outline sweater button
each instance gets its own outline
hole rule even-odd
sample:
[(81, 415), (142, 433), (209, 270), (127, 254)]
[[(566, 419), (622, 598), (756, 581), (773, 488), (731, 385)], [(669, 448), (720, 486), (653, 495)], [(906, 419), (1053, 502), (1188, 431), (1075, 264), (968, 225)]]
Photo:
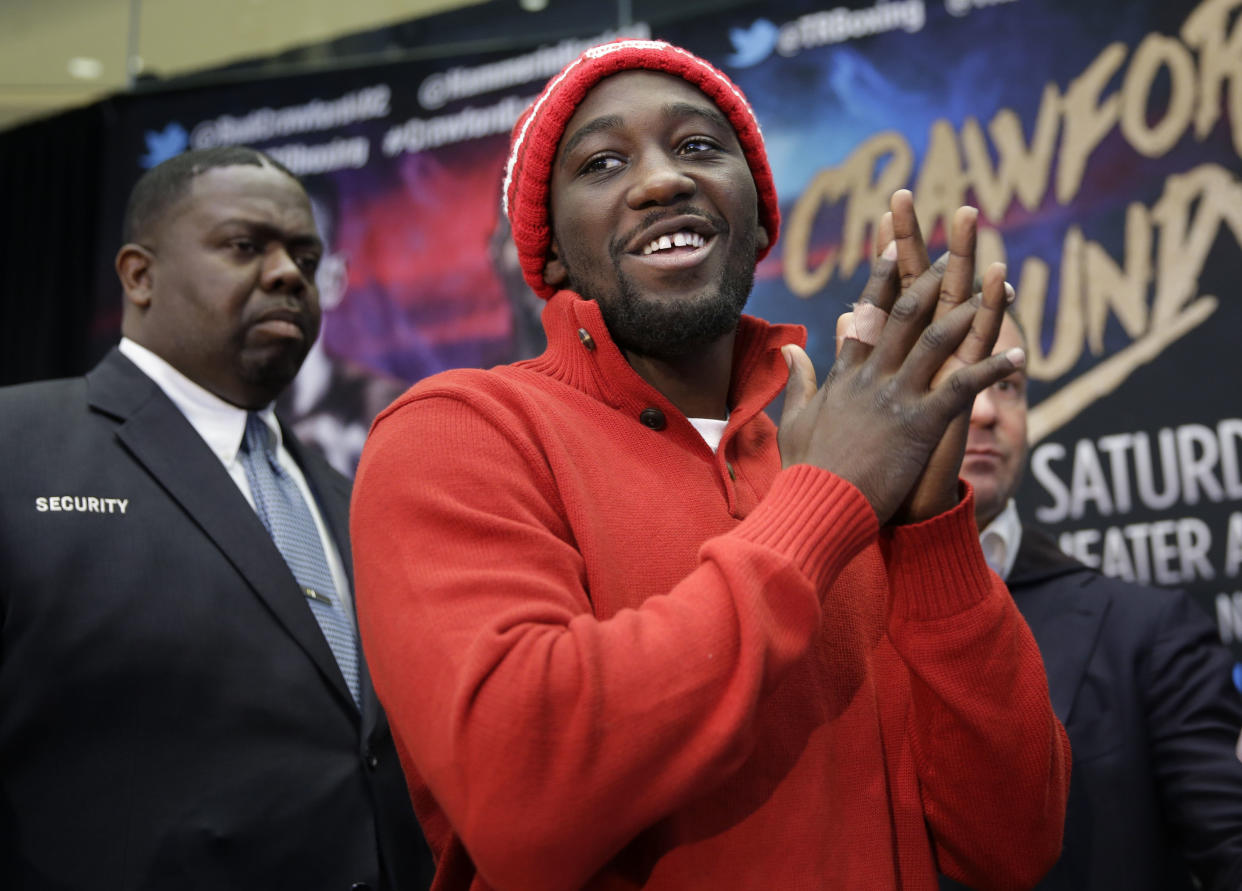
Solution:
[(577, 334), (583, 346), (589, 351), (593, 351), (595, 348), (595, 343), (589, 332), (584, 328), (579, 328)]
[(642, 424), (654, 430), (662, 430), (666, 425), (666, 420), (663, 412), (656, 408), (649, 407), (643, 410), (639, 415), (639, 419)]

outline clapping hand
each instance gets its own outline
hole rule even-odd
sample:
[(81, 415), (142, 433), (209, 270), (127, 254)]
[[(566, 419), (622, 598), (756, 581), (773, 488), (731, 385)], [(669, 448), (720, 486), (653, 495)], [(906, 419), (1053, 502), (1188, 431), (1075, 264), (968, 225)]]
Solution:
[(930, 265), (909, 192), (897, 192), (879, 228), (878, 244), (884, 246), (853, 313), (842, 320), (843, 337), (836, 361), (821, 387), (806, 351), (793, 345), (782, 348), (790, 369), (778, 439), (784, 466), (805, 462), (827, 469), (855, 485), (869, 501), (881, 523), (916, 523), (949, 509), (958, 502), (958, 478), (970, 407), (978, 393), (1025, 363), (1021, 349), (991, 356), (1007, 300), (1004, 265), (994, 263), (984, 275), (982, 294), (973, 297), (976, 210), (963, 206), (954, 215), (948, 253)]

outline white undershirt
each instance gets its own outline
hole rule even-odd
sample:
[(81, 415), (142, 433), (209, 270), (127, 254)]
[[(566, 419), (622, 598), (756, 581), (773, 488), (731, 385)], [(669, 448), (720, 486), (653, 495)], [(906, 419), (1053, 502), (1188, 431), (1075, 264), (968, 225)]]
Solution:
[[(128, 338), (121, 338), (119, 350), (155, 382), (181, 412), (219, 460), (253, 509), (254, 500), (239, 454), (246, 426), (247, 411), (225, 401), (191, 380), (155, 353)], [(304, 476), (284, 444), (271, 404), (257, 413), (274, 433), (278, 460), (282, 468), (288, 472), (308, 505), (323, 547), (334, 584), (348, 615), (352, 613), (352, 600), (341, 557), (327, 529)]]
[(1002, 512), (980, 533), (980, 542), (987, 564), (1003, 579), (1007, 579), (1013, 567), (1020, 544), (1022, 535), (1021, 523), (1017, 512), (1015, 500), (1010, 498)]
[(716, 453), (729, 419), (688, 418), (689, 422), (699, 433), (714, 453)]

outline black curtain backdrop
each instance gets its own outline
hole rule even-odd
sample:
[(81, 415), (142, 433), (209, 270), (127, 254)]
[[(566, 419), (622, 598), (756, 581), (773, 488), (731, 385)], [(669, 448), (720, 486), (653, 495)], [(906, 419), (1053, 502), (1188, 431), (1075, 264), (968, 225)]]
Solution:
[(0, 134), (0, 285), (0, 385), (83, 373), (94, 358), (87, 355), (94, 309), (93, 248), (99, 228), (103, 140), (110, 106), (105, 102), (25, 125)]

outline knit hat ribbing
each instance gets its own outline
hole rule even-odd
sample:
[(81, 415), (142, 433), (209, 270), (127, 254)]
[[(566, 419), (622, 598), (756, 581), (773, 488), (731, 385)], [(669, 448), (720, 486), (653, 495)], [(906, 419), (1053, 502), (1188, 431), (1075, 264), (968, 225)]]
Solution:
[(759, 125), (747, 100), (727, 76), (703, 59), (663, 41), (624, 39), (590, 48), (551, 79), (529, 108), (524, 111), (514, 126), (503, 188), (504, 205), (525, 279), (539, 296), (548, 299), (555, 290), (544, 282), (543, 274), (552, 237), (548, 219), (551, 170), (561, 137), (568, 122), (589, 90), (603, 78), (624, 70), (644, 69), (676, 75), (701, 90), (723, 112), (734, 128), (753, 177), (757, 191), (760, 221), (769, 236), (769, 245), (758, 253), (756, 261), (763, 259), (777, 239), (780, 219), (777, 197)]

